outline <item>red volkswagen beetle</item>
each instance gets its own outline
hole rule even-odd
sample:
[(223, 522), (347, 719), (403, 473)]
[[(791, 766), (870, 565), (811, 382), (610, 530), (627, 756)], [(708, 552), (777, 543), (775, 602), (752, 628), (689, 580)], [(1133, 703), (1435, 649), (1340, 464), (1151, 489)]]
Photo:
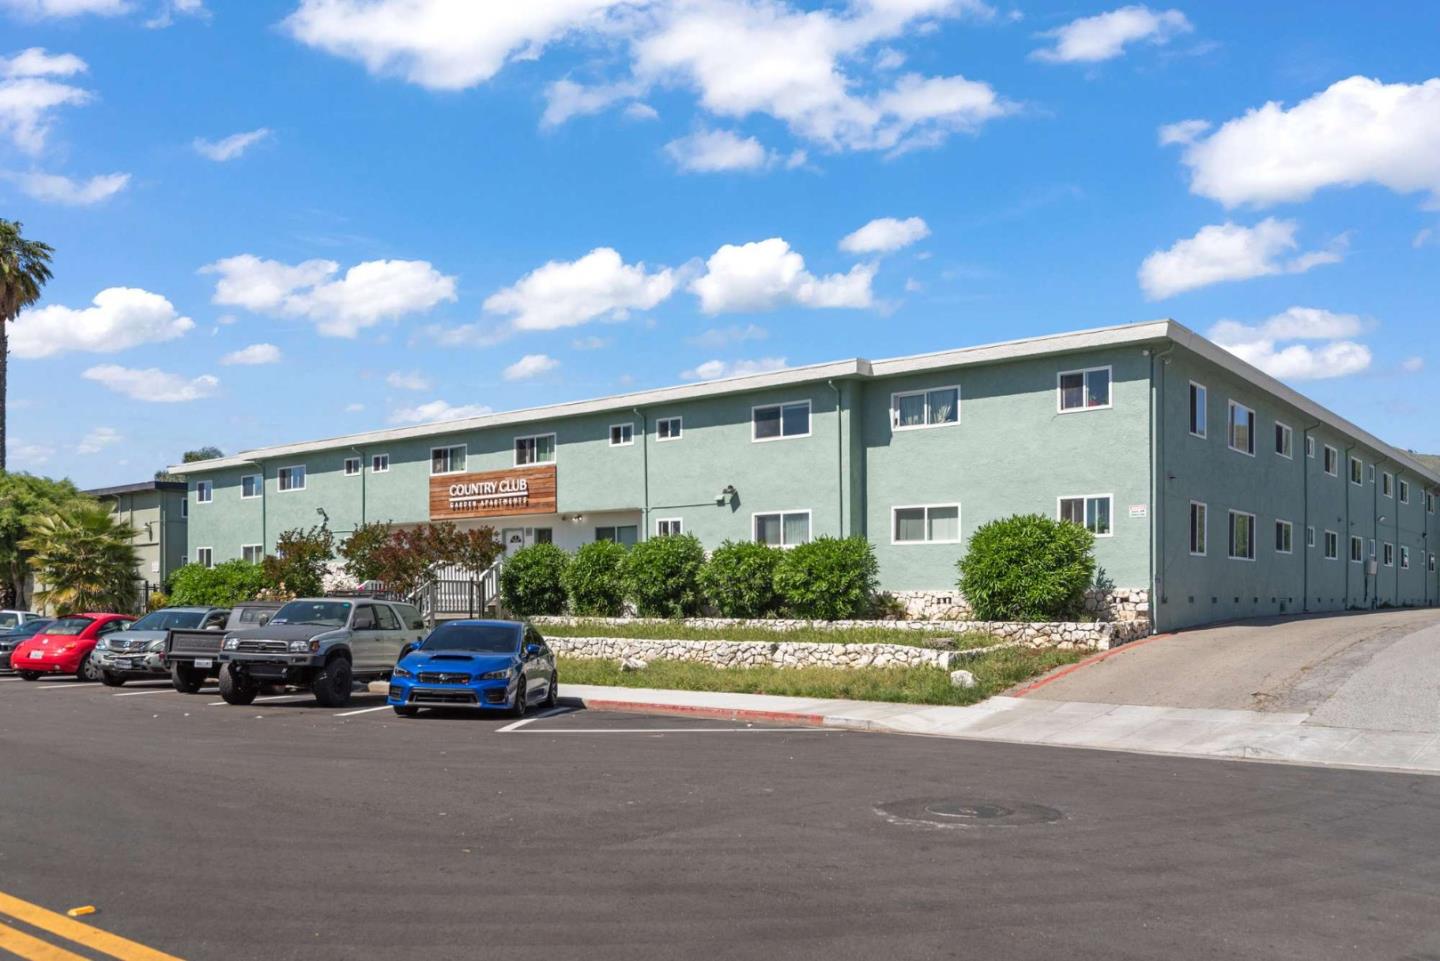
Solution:
[(71, 674), (83, 681), (99, 681), (100, 670), (92, 663), (91, 654), (99, 640), (108, 634), (125, 629), (135, 620), (131, 616), (106, 613), (79, 613), (58, 618), (40, 633), (18, 645), (12, 653), (11, 666), (25, 681), (34, 681), (43, 675)]

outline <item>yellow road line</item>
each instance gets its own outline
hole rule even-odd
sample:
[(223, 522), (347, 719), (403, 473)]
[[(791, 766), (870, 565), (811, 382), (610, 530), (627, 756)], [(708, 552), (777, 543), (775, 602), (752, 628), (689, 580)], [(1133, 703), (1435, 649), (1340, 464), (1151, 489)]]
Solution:
[[(66, 939), (84, 947), (105, 953), (122, 961), (182, 961), (175, 957), (64, 916), (0, 892), (0, 913)], [(79, 956), (64, 952), (56, 955), (20, 955), (38, 961), (68, 961)], [(0, 942), (0, 946), (10, 950), (8, 946)]]
[(86, 961), (81, 956), (19, 931), (0, 922), (0, 953), (6, 953), (30, 961)]

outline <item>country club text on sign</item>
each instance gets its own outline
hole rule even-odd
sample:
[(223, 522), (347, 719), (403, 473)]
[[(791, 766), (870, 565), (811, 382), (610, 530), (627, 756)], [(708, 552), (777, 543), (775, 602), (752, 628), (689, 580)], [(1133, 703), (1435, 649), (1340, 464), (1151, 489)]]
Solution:
[(526, 506), (528, 502), (528, 481), (524, 478), (506, 478), (498, 481), (486, 481), (451, 484), (449, 488), (450, 510), (460, 510), (477, 506)]
[(556, 512), (556, 474), (554, 465), (435, 477), (430, 478), (430, 513), (432, 519), (453, 519)]

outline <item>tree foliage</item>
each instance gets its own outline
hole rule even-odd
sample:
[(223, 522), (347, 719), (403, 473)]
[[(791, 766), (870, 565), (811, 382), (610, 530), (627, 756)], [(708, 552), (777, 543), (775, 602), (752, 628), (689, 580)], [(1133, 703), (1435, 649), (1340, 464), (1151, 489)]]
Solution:
[(959, 587), (979, 620), (1070, 620), (1080, 616), (1084, 608), (1084, 592), (1094, 579), (1093, 534), (1079, 525), (1035, 514), (1011, 516), (986, 523), (972, 534), (967, 554), (958, 562)]
[(789, 613), (800, 618), (832, 620), (864, 617), (871, 610), (878, 581), (878, 566), (871, 543), (863, 537), (836, 538), (821, 537), (785, 551), (776, 568), (774, 579), (775, 587)]
[(750, 541), (727, 541), (714, 551), (699, 573), (702, 594), (724, 617), (745, 618), (760, 618), (774, 615), (781, 604), (774, 585), (774, 575), (783, 554), (781, 549)]
[(559, 614), (564, 611), (566, 600), (564, 579), (570, 556), (554, 544), (535, 544), (516, 551), (506, 562), (500, 572), (500, 588), (504, 605), (512, 614), (522, 617)]
[(21, 223), (0, 218), (0, 472), (6, 469), (6, 395), (8, 375), (8, 325), (16, 319), (21, 311), (39, 300), (43, 287), (52, 277), (50, 262), (55, 249), (47, 244), (25, 238)]
[(169, 603), (178, 606), (219, 606), (226, 607), (259, 597), (269, 585), (262, 565), (237, 559), (224, 562), (209, 568), (193, 563), (180, 568), (172, 574), (169, 586)]
[(449, 521), (396, 528), (382, 523), (364, 523), (338, 548), (348, 574), (358, 582), (379, 581), (390, 589), (403, 594), (408, 594), (435, 577), (445, 568), (457, 567), (474, 582), (492, 565), (503, 549), (493, 529), (488, 527), (462, 530)]
[(325, 525), (318, 525), (306, 530), (296, 528), (283, 532), (277, 538), (276, 553), (265, 557), (261, 565), (267, 585), (265, 594), (269, 597), (276, 599), (323, 595), (324, 591), (324, 579), (329, 563), (334, 557), (333, 535)]
[(79, 506), (96, 502), (81, 494), (68, 479), (57, 481), (25, 473), (7, 473), (0, 470), (0, 596), (0, 605), (23, 608), (29, 605), (25, 596), (31, 552), (22, 546), (29, 534), (29, 522), (35, 518), (61, 515)]
[(20, 546), (30, 552), (28, 564), (41, 588), (34, 597), (38, 603), (62, 614), (83, 611), (129, 612), (136, 604), (136, 568), (140, 558), (131, 544), (136, 531), (101, 505), (92, 503), (73, 505), (65, 511), (30, 518), (28, 535)]
[(603, 540), (582, 545), (573, 556), (564, 573), (563, 582), (571, 610), (577, 614), (591, 616), (618, 616), (623, 612), (624, 586), (621, 571), (627, 552), (625, 547), (616, 542)]
[(686, 534), (651, 538), (631, 547), (627, 553), (621, 571), (626, 597), (634, 602), (637, 613), (643, 616), (674, 617), (694, 616), (700, 613), (703, 601), (699, 585), (699, 573), (705, 561), (704, 549), (697, 537)]
[(219, 448), (214, 446), (204, 446), (200, 448), (183, 452), (182, 457), (182, 463), (192, 463), (206, 460), (222, 458), (224, 455), (223, 451)]

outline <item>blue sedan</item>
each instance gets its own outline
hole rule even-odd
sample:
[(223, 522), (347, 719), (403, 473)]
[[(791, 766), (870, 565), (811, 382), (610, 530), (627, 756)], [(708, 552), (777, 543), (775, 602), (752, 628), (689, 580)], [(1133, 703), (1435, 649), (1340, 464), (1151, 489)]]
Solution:
[(521, 622), (493, 620), (456, 620), (439, 625), (421, 642), (403, 652), (392, 673), (387, 701), (399, 716), (414, 716), (421, 707), (451, 708), (502, 711), (513, 717), (523, 717), (529, 705), (554, 706), (559, 693), (555, 657), (535, 628)]

